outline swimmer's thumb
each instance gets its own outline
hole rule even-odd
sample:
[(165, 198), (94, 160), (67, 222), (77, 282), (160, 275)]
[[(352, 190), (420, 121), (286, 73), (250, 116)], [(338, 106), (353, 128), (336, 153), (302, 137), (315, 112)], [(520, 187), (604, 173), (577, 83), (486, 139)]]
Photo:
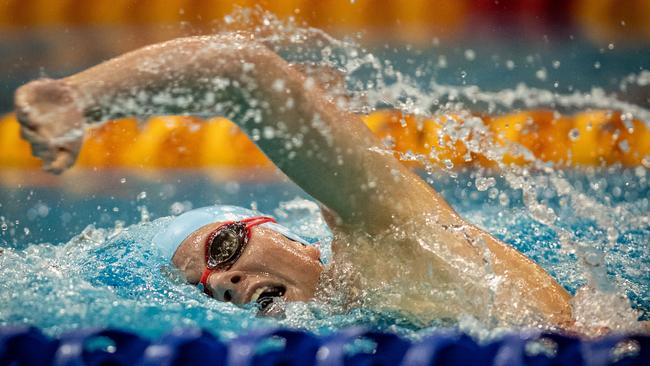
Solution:
[(66, 150), (61, 149), (56, 152), (55, 156), (52, 160), (48, 162), (44, 162), (43, 169), (47, 171), (55, 174), (59, 174), (71, 167), (74, 163), (76, 159), (76, 155)]

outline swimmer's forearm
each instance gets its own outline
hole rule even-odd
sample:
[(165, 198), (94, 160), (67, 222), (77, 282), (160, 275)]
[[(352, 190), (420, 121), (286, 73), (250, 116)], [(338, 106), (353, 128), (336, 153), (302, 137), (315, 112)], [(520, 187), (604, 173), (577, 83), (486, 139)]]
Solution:
[(127, 115), (143, 117), (155, 114), (185, 114), (210, 115), (221, 114), (233, 118), (241, 108), (242, 98), (236, 85), (225, 84), (224, 80), (233, 79), (231, 73), (241, 69), (240, 61), (249, 58), (265, 48), (237, 35), (185, 38), (143, 48), (118, 57), (67, 78), (55, 80), (45, 78), (33, 81), (19, 88), (14, 97), (17, 119), (22, 124), (21, 135), (31, 143), (33, 154), (44, 161), (44, 169), (58, 174), (73, 165), (81, 147), (85, 125)]
[(203, 116), (223, 115), (234, 119), (239, 111), (244, 109), (245, 96), (241, 94), (247, 90), (236, 83), (241, 76), (246, 60), (258, 57), (260, 53), (269, 51), (242, 36), (229, 35), (182, 38), (142, 48), (110, 60), (62, 80), (76, 92), (88, 122), (99, 122), (124, 116), (146, 117), (152, 115), (181, 114)]

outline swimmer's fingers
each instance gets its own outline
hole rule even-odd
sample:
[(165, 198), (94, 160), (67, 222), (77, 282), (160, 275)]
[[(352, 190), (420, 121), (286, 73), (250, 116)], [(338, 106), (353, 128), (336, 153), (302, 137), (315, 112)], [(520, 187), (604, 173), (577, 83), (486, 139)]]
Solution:
[(81, 143), (75, 143), (72, 147), (70, 143), (63, 146), (52, 145), (42, 141), (42, 140), (39, 136), (23, 128), (20, 135), (32, 144), (32, 154), (43, 161), (43, 169), (52, 173), (59, 174), (71, 167), (75, 162)]
[(33, 154), (43, 160), (45, 170), (55, 173), (59, 173), (72, 166), (81, 147), (83, 136), (84, 117), (78, 99), (72, 89), (61, 80), (41, 79), (26, 84), (17, 90), (15, 96), (15, 106), (17, 118), (21, 125), (21, 136), (31, 143)]

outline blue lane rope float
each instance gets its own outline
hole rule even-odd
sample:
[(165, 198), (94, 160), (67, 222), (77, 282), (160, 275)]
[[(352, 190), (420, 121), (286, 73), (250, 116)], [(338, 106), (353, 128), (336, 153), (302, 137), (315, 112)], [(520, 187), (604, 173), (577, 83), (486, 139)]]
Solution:
[(131, 332), (113, 329), (88, 329), (71, 332), (56, 338), (47, 337), (36, 327), (0, 327), (0, 365), (59, 365), (64, 366), (99, 365), (234, 365), (238, 366), (257, 365), (312, 365), (327, 366), (354, 365), (592, 365), (618, 365), (623, 366), (650, 365), (650, 335), (611, 335), (595, 340), (584, 340), (567, 335), (548, 333), (530, 333), (510, 334), (486, 343), (477, 343), (469, 336), (453, 331), (438, 331), (418, 341), (410, 341), (394, 334), (371, 331), (361, 328), (348, 328), (328, 336), (317, 336), (306, 331), (287, 329), (271, 329), (257, 330), (224, 343), (206, 331), (196, 329), (176, 330), (153, 341), (141, 337)]

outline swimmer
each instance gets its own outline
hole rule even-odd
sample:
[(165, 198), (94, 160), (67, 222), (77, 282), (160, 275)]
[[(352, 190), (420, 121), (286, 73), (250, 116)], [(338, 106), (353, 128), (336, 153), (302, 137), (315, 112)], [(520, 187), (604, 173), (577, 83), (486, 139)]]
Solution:
[[(205, 116), (225, 115), (256, 139), (257, 145), (287, 176), (320, 203), (324, 218), (333, 235), (331, 263), (322, 265), (319, 250), (260, 213), (232, 207), (209, 207), (178, 216), (154, 241), (190, 283), (201, 285), (206, 293), (218, 300), (241, 304), (257, 302), (264, 312), (277, 297), (289, 301), (320, 301), (339, 304), (343, 309), (358, 306), (402, 313), (424, 324), (439, 320), (455, 321), (468, 316), (493, 325), (522, 325), (566, 328), (573, 322), (569, 294), (550, 275), (524, 255), (461, 218), (432, 187), (388, 153), (358, 117), (346, 109), (344, 99), (328, 97), (327, 84), (306, 75), (248, 34), (228, 34), (177, 39), (130, 52), (60, 80), (38, 79), (17, 89), (14, 101), (23, 136), (32, 143), (33, 153), (42, 159), (47, 170), (59, 173), (73, 164), (81, 146), (84, 130), (90, 124), (128, 115), (139, 116), (178, 114)], [(263, 130), (273, 131), (273, 138), (264, 138)]]

